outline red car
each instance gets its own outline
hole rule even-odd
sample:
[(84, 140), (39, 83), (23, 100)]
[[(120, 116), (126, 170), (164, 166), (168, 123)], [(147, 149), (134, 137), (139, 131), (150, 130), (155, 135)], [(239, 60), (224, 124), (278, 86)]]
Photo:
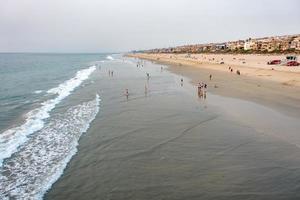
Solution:
[(274, 65), (281, 64), (281, 60), (273, 60), (271, 61), (270, 61), (266, 64), (270, 65)]
[(287, 66), (299, 66), (300, 64), (300, 63), (299, 63), (296, 61), (289, 61), (287, 64)]

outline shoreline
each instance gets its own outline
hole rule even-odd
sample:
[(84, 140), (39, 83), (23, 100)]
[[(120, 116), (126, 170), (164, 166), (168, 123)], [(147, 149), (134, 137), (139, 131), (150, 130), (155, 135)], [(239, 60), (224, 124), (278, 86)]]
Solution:
[[(292, 117), (300, 118), (300, 73), (296, 72), (288, 72), (254, 68), (250, 68), (248, 74), (245, 73), (247, 67), (242, 66), (238, 67), (231, 65), (234, 69), (241, 70), (242, 74), (240, 76), (235, 73), (230, 73), (225, 63), (224, 65), (209, 63), (200, 63), (186, 59), (178, 58), (166, 58), (165, 55), (149, 54), (130, 54), (125, 56), (153, 61), (157, 63), (169, 66), (168, 70), (174, 73), (188, 78), (194, 86), (199, 82), (206, 82), (208, 85), (208, 91), (214, 94), (241, 99), (254, 102), (271, 108)], [(271, 72), (273, 76), (256, 76), (259, 74), (269, 73)], [(209, 78), (210, 73), (213, 77), (210, 82)], [(295, 80), (297, 81), (289, 81), (288, 79)]]
[[(69, 163), (63, 174), (47, 193), (43, 199), (99, 199), (103, 198), (128, 200), (135, 199), (227, 199), (233, 200), (246, 199), (279, 199), (283, 196), (289, 199), (294, 199), (299, 196), (299, 189), (294, 187), (299, 180), (294, 174), (300, 174), (299, 166), (300, 162), (299, 154), (300, 138), (298, 133), (300, 128), (299, 119), (294, 119), (260, 105), (231, 98), (226, 98), (209, 93), (206, 99), (199, 99), (193, 86), (184, 77), (184, 85), (180, 85), (181, 77), (166, 70), (161, 70), (161, 66), (147, 61), (143, 62), (143, 67), (136, 67), (137, 60), (131, 59), (127, 62), (122, 62), (122, 58), (115, 61), (107, 62), (90, 78), (93, 82), (71, 96), (68, 100), (78, 102), (99, 92), (101, 99), (100, 111), (85, 134), (79, 141), (78, 152)], [(125, 98), (124, 91), (125, 87), (129, 89), (129, 96)], [(149, 90), (145, 96), (144, 86), (147, 82)], [(109, 69), (115, 72), (114, 77), (108, 75)], [(151, 78), (147, 80), (146, 73), (150, 74)], [(185, 67), (181, 67), (184, 71), (188, 71)], [(291, 169), (295, 169), (290, 177)], [(241, 187), (244, 191), (241, 195)]]

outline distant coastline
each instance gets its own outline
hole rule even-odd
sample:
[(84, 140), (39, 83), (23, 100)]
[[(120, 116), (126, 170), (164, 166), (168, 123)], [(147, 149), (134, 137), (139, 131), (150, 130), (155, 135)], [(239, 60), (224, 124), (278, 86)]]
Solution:
[(187, 53), (191, 54), (202, 53), (208, 53), (239, 54), (292, 54), (290, 53), (296, 54), (300, 54), (300, 34), (296, 34), (294, 35), (274, 36), (270, 37), (256, 38), (249, 38), (242, 40), (223, 42), (219, 43), (197, 44), (186, 45), (173, 47), (152, 49), (148, 50), (134, 51), (131, 53), (173, 53), (178, 54)]

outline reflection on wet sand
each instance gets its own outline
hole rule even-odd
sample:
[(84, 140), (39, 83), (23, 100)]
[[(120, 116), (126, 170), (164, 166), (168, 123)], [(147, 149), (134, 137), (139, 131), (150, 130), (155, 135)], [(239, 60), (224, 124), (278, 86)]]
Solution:
[[(47, 194), (46, 199), (110, 199), (121, 200), (144, 199), (202, 199), (209, 200), (222, 199), (230, 200), (251, 199), (260, 200), (299, 199), (300, 149), (294, 144), (300, 144), (299, 130), (300, 126), (299, 119), (293, 120), (262, 106), (248, 102), (214, 95), (207, 92), (207, 85), (201, 83), (195, 87), (186, 80), (181, 88), (181, 76), (177, 76), (166, 71), (161, 74), (161, 66), (144, 61), (142, 67), (136, 67), (136, 61), (131, 64), (113, 62), (101, 67), (112, 69), (119, 75), (112, 79), (101, 72), (94, 79), (94, 84), (87, 85), (85, 91), (77, 96), (84, 96), (99, 90), (102, 97), (100, 113), (96, 118), (88, 131), (80, 141), (78, 153), (67, 167), (63, 176)], [(131, 97), (126, 101), (124, 96), (119, 94), (125, 91)], [(207, 93), (210, 101), (199, 101), (198, 97), (205, 100)], [(214, 89), (215, 83), (209, 82), (210, 89)], [(146, 72), (152, 75), (148, 82)], [(195, 89), (198, 94), (195, 98)]]

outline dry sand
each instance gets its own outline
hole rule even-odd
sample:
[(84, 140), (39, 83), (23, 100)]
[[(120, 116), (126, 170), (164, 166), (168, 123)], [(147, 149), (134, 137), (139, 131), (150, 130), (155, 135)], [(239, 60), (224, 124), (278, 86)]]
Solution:
[[(134, 55), (129, 55), (139, 58), (146, 59), (169, 65), (169, 70), (173, 72), (190, 78), (193, 84), (196, 84), (201, 81), (208, 83), (209, 91), (219, 95), (232, 97), (252, 101), (275, 109), (289, 115), (299, 117), (300, 115), (300, 71), (299, 73), (300, 67), (278, 67), (280, 70), (272, 70), (268, 69), (269, 65), (262, 64), (251, 67), (249, 63), (259, 62), (261, 63), (265, 63), (269, 60), (275, 59), (275, 56), (246, 55), (211, 55), (207, 54), (203, 55), (198, 54), (190, 56), (193, 57), (211, 59), (212, 56), (219, 61), (222, 56), (224, 64), (216, 64), (215, 61), (204, 62), (191, 58), (187, 58), (185, 54), (180, 55), (164, 54), (136, 54)], [(228, 69), (229, 66), (237, 70), (241, 70), (241, 75), (236, 75), (235, 70), (232, 74)], [(245, 66), (238, 64), (240, 59), (246, 59), (242, 62), (246, 62)], [(212, 81), (209, 81), (209, 74), (213, 75)], [(236, 58), (230, 62), (231, 57)], [(229, 65), (226, 63), (233, 63)], [(281, 69), (286, 71), (281, 71)]]
[[(226, 54), (192, 54), (190, 57), (186, 54), (133, 54), (134, 57), (142, 58), (159, 61), (168, 62), (181, 65), (190, 65), (201, 68), (205, 68), (229, 72), (228, 67), (234, 68), (234, 71), (239, 70), (243, 76), (247, 76), (252, 77), (279, 82), (285, 85), (296, 86), (300, 86), (300, 67), (291, 67), (275, 65), (267, 65), (268, 61), (276, 59), (283, 59), (286, 57), (283, 55), (278, 56), (272, 55), (256, 55)], [(224, 62), (224, 65), (219, 63)]]

